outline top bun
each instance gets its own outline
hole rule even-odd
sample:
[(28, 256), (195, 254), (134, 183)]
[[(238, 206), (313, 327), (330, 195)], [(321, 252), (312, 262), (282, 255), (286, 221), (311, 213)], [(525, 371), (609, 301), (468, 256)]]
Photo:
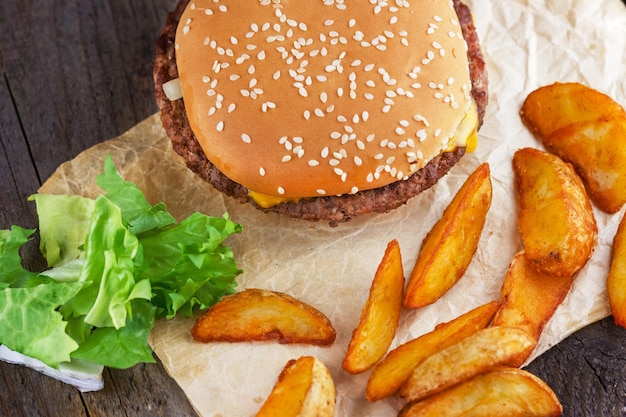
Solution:
[(184, 102), (191, 128), (208, 158), (223, 174), (252, 191), (265, 195), (292, 198), (347, 194), (380, 187), (405, 179), (444, 151), (453, 149), (455, 132), (472, 106), (467, 48), (452, 1), (436, 0), (409, 1), (397, 0), (390, 4), (383, 0), (355, 3), (342, 0), (320, 0), (304, 3), (290, 0), (192, 0), (181, 17), (176, 34), (176, 59)]

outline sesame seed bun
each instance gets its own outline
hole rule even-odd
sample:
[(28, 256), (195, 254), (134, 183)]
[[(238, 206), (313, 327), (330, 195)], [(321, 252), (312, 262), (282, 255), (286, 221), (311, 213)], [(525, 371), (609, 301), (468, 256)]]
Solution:
[[(266, 199), (278, 198), (281, 204), (263, 208), (296, 217), (340, 222), (367, 211), (389, 211), (436, 182), (464, 154), (465, 138), (455, 137), (458, 128), (477, 111), (475, 123), (480, 124), (486, 103), (486, 76), (469, 10), (459, 2), (428, 0), (419, 1), (371, 2), (358, 6), (338, 0), (311, 2), (306, 6), (286, 0), (237, 1), (183, 0), (169, 18), (159, 42), (155, 68), (155, 82), (164, 125), (178, 152), (186, 158), (190, 167), (220, 190), (243, 201), (264, 205), (251, 198), (251, 193)], [(171, 101), (163, 95), (163, 85), (172, 79), (179, 79), (182, 100)], [(391, 188), (393, 196), (379, 191)], [(343, 198), (348, 208), (334, 200)]]

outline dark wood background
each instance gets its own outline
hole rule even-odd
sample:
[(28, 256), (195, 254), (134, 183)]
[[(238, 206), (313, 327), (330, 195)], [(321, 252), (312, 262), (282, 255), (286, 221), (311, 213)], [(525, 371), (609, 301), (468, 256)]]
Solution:
[[(37, 227), (34, 205), (26, 201), (60, 164), (95, 144), (117, 136), (157, 111), (153, 95), (151, 60), (154, 54), (154, 44), (164, 22), (166, 13), (174, 7), (176, 0), (0, 0), (0, 230), (16, 224), (26, 227)], [(179, 386), (165, 373), (160, 363), (135, 366), (128, 370), (105, 370), (105, 387), (102, 391), (82, 394), (75, 389), (23, 367), (0, 362), (0, 416), (126, 416), (196, 416)], [(564, 416), (626, 416), (626, 330), (617, 328), (609, 318), (587, 327), (559, 344), (530, 365), (528, 369), (546, 380), (565, 406)], [(36, 244), (30, 244), (24, 252), (27, 268), (41, 270), (45, 265), (37, 254)]]

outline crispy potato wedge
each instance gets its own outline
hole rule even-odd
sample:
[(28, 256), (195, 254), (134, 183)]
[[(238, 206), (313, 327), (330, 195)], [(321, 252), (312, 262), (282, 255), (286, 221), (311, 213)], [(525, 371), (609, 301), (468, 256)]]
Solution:
[(626, 216), (624, 216), (621, 221), (613, 241), (611, 260), (607, 282), (608, 297), (612, 315), (616, 324), (626, 328)]
[[(529, 266), (523, 250), (515, 255), (508, 268), (501, 291), (503, 303), (493, 319), (492, 325), (514, 327), (524, 330), (530, 334), (537, 340), (547, 322), (553, 315), (557, 308), (561, 304), (571, 288), (574, 278), (570, 276), (551, 276), (540, 272)], [(521, 365), (523, 361), (516, 365)]]
[(585, 184), (590, 197), (602, 211), (615, 214), (626, 202), (626, 112), (623, 107), (608, 96), (584, 85), (576, 83), (556, 83), (536, 89), (527, 97), (520, 111), (520, 115), (524, 123), (551, 152), (573, 165)]
[(434, 330), (395, 348), (380, 362), (374, 366), (367, 383), (366, 390), (366, 398), (372, 402), (385, 398), (397, 392), (411, 374), (414, 368), (423, 360), (436, 352), (454, 344), (485, 327), (489, 324), (500, 305), (497, 300), (478, 307), (448, 322), (438, 325)]
[(428, 397), (421, 401), (407, 404), (400, 413), (398, 417), (491, 417), (496, 416), (519, 417), (556, 417), (562, 415), (562, 406), (554, 393), (547, 384), (533, 374), (517, 368), (499, 368), (488, 373), (479, 375), (467, 381)]
[(539, 88), (529, 94), (524, 102), (520, 111), (520, 115), (523, 121), (534, 134), (542, 138), (550, 135), (557, 131), (570, 125), (575, 122), (589, 122), (604, 118), (617, 116), (624, 111), (620, 105), (604, 94), (578, 83), (557, 83)]
[(474, 376), (485, 373), (500, 366), (508, 366), (512, 363), (517, 363), (528, 356), (536, 344), (536, 340), (530, 335), (519, 329), (508, 327), (495, 326), (482, 329), (455, 344), (429, 356), (416, 367), (400, 390), (400, 395), (410, 402), (418, 401), (428, 396), (469, 379)]
[(285, 344), (290, 343), (300, 343), (327, 346), (333, 343), (336, 337), (336, 332), (329, 319), (318, 310), (288, 295), (279, 292), (256, 289), (246, 289), (240, 292), (225, 297), (200, 316), (192, 329), (192, 335), (194, 339), (201, 342), (222, 341), (232, 342), (269, 340), (273, 339)]
[(335, 390), (334, 383), (327, 367), (315, 357), (309, 356), (303, 356), (296, 360), (290, 360), (285, 366), (280, 374), (274, 387), (264, 403), (256, 415), (258, 417), (273, 417), (277, 416), (292, 417), (330, 417), (334, 416), (335, 400)]
[(526, 253), (526, 257), (534, 268), (546, 274), (557, 276), (574, 276), (587, 262), (596, 245), (598, 230), (592, 208), (581, 180), (571, 167), (555, 155), (532, 148), (522, 148), (514, 154), (513, 163), (519, 208), (517, 222)]
[(435, 302), (457, 282), (464, 274), (476, 251), (483, 228), (486, 216), (491, 204), (492, 194), (492, 188), (489, 165), (483, 162), (468, 178), (445, 210), (441, 218), (426, 236), (410, 278), (408, 286), (405, 294), (404, 305), (410, 308), (418, 308)]
[(382, 259), (378, 267), (371, 285), (369, 295), (361, 314), (359, 323), (353, 332), (352, 337), (342, 364), (343, 369), (351, 373), (360, 373), (370, 368), (384, 356), (395, 336), (402, 305), (404, 286), (404, 276), (400, 249), (397, 240), (392, 240), (388, 244)]

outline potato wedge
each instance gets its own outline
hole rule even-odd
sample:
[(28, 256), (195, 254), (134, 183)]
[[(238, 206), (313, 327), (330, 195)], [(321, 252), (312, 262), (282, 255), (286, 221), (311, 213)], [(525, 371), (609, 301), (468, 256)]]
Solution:
[(534, 268), (546, 274), (557, 276), (574, 276), (587, 262), (596, 245), (598, 230), (592, 208), (581, 180), (571, 167), (555, 155), (532, 148), (519, 149), (514, 155), (513, 162), (519, 208), (517, 220), (527, 259)]
[(611, 260), (607, 282), (608, 297), (612, 315), (616, 324), (626, 328), (626, 216), (624, 216), (621, 221), (613, 241)]
[(485, 373), (500, 366), (508, 366), (512, 363), (517, 363), (526, 358), (530, 353), (536, 344), (536, 340), (530, 335), (519, 329), (508, 327), (495, 326), (482, 329), (455, 344), (429, 356), (416, 367), (400, 390), (400, 395), (410, 402), (418, 401), (428, 396), (469, 379), (474, 376)]
[(400, 249), (397, 240), (392, 240), (388, 244), (382, 259), (378, 267), (371, 285), (369, 295), (360, 317), (360, 321), (354, 331), (342, 364), (343, 369), (351, 373), (360, 373), (370, 368), (384, 356), (395, 336), (402, 305), (404, 286), (404, 276)]
[[(493, 320), (492, 325), (515, 327), (526, 331), (537, 340), (547, 322), (553, 315), (557, 308), (563, 301), (571, 288), (574, 278), (570, 276), (551, 276), (537, 271), (528, 265), (523, 251), (516, 254), (510, 264), (502, 286), (502, 304)], [(520, 366), (523, 361), (515, 365)]]
[(576, 122), (589, 122), (604, 118), (611, 118), (624, 112), (623, 108), (609, 97), (604, 94), (578, 83), (558, 83), (538, 88), (529, 94), (523, 104), (520, 113), (522, 120), (533, 133), (541, 138), (547, 137), (555, 132)]
[(448, 322), (438, 325), (434, 330), (395, 348), (380, 362), (374, 366), (367, 383), (366, 390), (366, 398), (372, 402), (385, 398), (397, 392), (410, 375), (412, 371), (419, 363), (432, 354), (456, 343), (488, 325), (501, 304), (497, 300), (478, 307)]
[(526, 125), (545, 146), (551, 152), (573, 165), (585, 184), (589, 196), (602, 211), (615, 214), (626, 202), (626, 112), (623, 107), (608, 96), (584, 85), (576, 83), (556, 83), (535, 90), (527, 97), (520, 111), (521, 118)]
[(562, 406), (554, 393), (547, 384), (533, 374), (517, 368), (500, 368), (485, 374), (479, 375), (465, 382), (428, 397), (421, 401), (407, 404), (400, 413), (398, 417), (491, 417), (495, 416), (520, 417), (556, 417), (562, 415)]
[(256, 415), (258, 417), (273, 417), (277, 416), (292, 417), (330, 417), (334, 416), (335, 400), (335, 389), (333, 381), (328, 369), (323, 363), (313, 356), (303, 356), (296, 360), (290, 360), (281, 372), (273, 389)]
[(225, 297), (200, 316), (192, 329), (192, 335), (194, 339), (201, 342), (222, 341), (232, 342), (269, 340), (274, 339), (284, 344), (291, 343), (300, 343), (327, 346), (333, 343), (336, 337), (336, 332), (328, 318), (318, 310), (288, 295), (279, 292), (256, 289), (246, 289), (240, 292)]
[(464, 274), (476, 251), (483, 228), (486, 216), (490, 206), (492, 197), (492, 188), (489, 165), (483, 162), (468, 178), (445, 210), (441, 218), (433, 227), (424, 240), (409, 281), (404, 300), (404, 306), (411, 308), (418, 308), (435, 302), (457, 282)]

